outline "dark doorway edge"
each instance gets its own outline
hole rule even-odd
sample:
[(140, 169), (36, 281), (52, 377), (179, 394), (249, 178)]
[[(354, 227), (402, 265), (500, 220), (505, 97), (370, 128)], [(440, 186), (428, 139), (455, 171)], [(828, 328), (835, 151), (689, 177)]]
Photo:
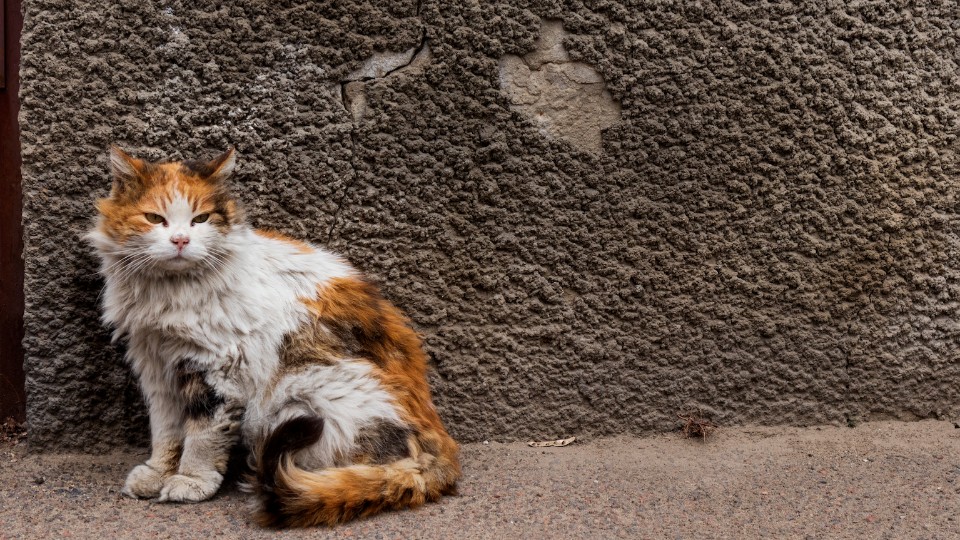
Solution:
[(23, 288), (24, 266), (22, 258), (22, 201), (20, 145), (18, 120), (19, 98), (20, 37), (22, 25), (21, 0), (0, 0), (2, 11), (3, 87), (0, 91), (0, 421), (10, 416), (19, 422), (25, 419), (25, 397), (22, 341), (24, 300)]

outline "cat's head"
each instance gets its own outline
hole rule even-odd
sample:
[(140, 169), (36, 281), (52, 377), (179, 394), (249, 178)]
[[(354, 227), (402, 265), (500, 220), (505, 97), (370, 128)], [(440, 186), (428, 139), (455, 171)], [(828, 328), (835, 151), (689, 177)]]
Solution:
[(235, 154), (232, 148), (209, 162), (195, 161), (152, 163), (133, 157), (114, 146), (109, 155), (114, 184), (109, 197), (98, 200), (96, 207), (100, 214), (95, 228), (87, 237), (102, 255), (112, 255), (118, 266), (151, 272), (176, 273), (213, 268), (228, 251), (227, 238), (232, 228), (243, 220), (237, 205), (227, 190), (227, 181), (235, 168)]

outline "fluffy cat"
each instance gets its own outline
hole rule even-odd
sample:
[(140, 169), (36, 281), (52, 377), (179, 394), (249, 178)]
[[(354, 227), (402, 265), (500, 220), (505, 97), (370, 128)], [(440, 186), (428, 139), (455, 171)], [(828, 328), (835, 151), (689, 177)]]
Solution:
[(342, 258), (315, 246), (248, 226), (226, 185), (236, 163), (233, 149), (209, 162), (150, 163), (130, 156), (114, 146), (111, 153), (112, 194), (97, 202), (98, 220), (87, 237), (102, 261), (100, 270), (106, 282), (103, 298), (103, 320), (114, 328), (114, 338), (126, 340), (128, 360), (141, 385), (149, 408), (152, 455), (128, 474), (123, 494), (169, 502), (193, 502), (208, 499), (220, 488), (231, 447), (241, 439), (251, 449), (252, 487), (258, 498), (257, 521), (267, 527), (331, 525), (384, 510), (417, 506), (453, 492), (460, 473), (457, 444), (446, 432), (431, 400), (422, 345), (406, 318)]

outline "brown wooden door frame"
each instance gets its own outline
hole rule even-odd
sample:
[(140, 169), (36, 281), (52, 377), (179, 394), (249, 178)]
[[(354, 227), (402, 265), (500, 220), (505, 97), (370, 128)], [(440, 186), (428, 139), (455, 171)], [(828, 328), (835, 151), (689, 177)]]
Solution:
[(19, 99), (20, 36), (22, 24), (21, 0), (0, 0), (0, 68), (3, 72), (0, 88), (0, 422), (9, 416), (21, 422), (25, 417), (25, 400), (22, 339), (24, 302), (23, 287), (24, 266), (22, 256), (22, 201), (20, 145), (18, 121)]

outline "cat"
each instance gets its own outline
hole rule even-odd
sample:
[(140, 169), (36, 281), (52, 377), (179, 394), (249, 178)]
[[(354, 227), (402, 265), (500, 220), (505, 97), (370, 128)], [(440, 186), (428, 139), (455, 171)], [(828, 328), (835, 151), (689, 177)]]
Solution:
[(113, 147), (109, 155), (113, 179), (110, 195), (98, 201), (96, 224), (86, 237), (101, 260), (103, 320), (127, 346), (127, 359), (139, 381), (150, 413), (151, 457), (130, 471), (121, 493), (134, 498), (157, 498), (163, 502), (198, 502), (212, 497), (221, 486), (231, 448), (241, 441), (250, 449), (250, 488), (256, 495), (255, 521), (266, 527), (332, 525), (385, 510), (415, 507), (454, 492), (461, 473), (458, 446), (445, 429), (431, 399), (422, 344), (407, 318), (343, 258), (317, 246), (249, 226), (228, 185), (237, 160), (232, 148), (211, 161), (147, 162)]

